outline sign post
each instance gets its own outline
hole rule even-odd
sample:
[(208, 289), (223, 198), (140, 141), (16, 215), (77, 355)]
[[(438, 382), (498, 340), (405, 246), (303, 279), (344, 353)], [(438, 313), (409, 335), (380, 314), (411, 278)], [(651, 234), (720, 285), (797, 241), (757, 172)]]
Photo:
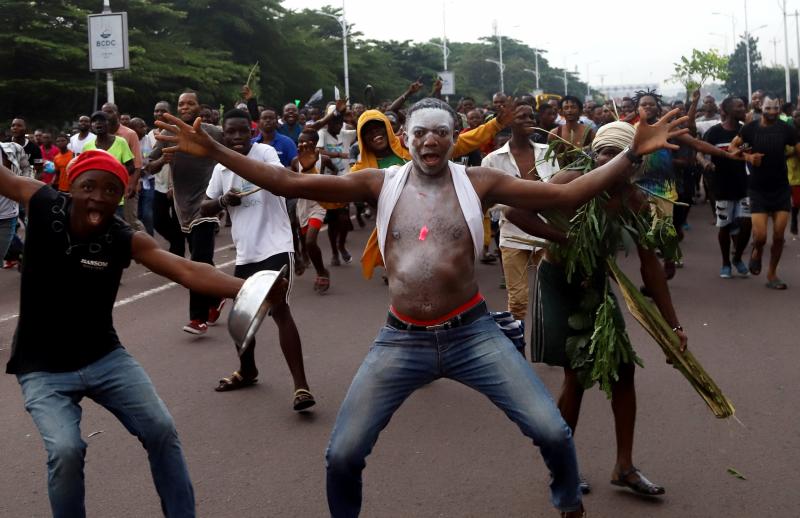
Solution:
[(453, 71), (439, 71), (439, 76), (442, 80), (442, 87), (441, 94), (447, 96), (455, 94), (455, 79)]
[(89, 61), (90, 71), (98, 72), (105, 71), (107, 76), (107, 101), (114, 103), (113, 70), (124, 70), (129, 69), (128, 34), (127, 12), (113, 13), (109, 10), (102, 13), (88, 16)]

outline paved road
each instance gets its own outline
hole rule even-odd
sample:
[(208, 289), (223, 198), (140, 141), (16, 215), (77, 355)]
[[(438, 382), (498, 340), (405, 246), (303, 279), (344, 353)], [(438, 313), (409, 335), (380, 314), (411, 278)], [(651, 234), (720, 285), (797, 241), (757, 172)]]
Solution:
[[(609, 404), (597, 389), (587, 394), (576, 440), (581, 468), (596, 489), (585, 501), (592, 517), (784, 517), (797, 516), (800, 455), (798, 341), (793, 324), (798, 315), (797, 293), (800, 288), (800, 242), (788, 242), (782, 274), (793, 289), (780, 293), (766, 290), (761, 279), (720, 280), (714, 234), (708, 209), (694, 212), (685, 248), (687, 265), (670, 285), (692, 348), (735, 404), (740, 422), (716, 420), (682, 377), (665, 364), (658, 348), (630, 318), (629, 331), (647, 367), (638, 376), (639, 413), (634, 460), (652, 479), (667, 486), (667, 495), (661, 500), (643, 500), (607, 484), (614, 459), (613, 423)], [(311, 415), (297, 415), (290, 410), (291, 384), (270, 321), (261, 328), (257, 354), (262, 383), (250, 389), (221, 395), (212, 391), (217, 379), (235, 368), (235, 354), (224, 325), (197, 339), (180, 331), (187, 317), (187, 293), (135, 265), (126, 273), (115, 318), (122, 341), (146, 368), (176, 420), (192, 474), (200, 517), (321, 517), (326, 515), (323, 452), (340, 402), (385, 315), (388, 294), (380, 279), (365, 282), (354, 265), (333, 269), (332, 288), (323, 298), (313, 293), (311, 272), (298, 280), (291, 303), (303, 340), (308, 376), (319, 403)], [(548, 504), (548, 477), (538, 452), (503, 415), (481, 396), (453, 382), (440, 381), (417, 392), (400, 410), (381, 437), (365, 472), (364, 517), (506, 517), (555, 516)], [(88, 513), (95, 517), (156, 517), (160, 512), (143, 449), (109, 413), (91, 402), (85, 402), (82, 433), (89, 445), (86, 470)], [(47, 517), (45, 452), (12, 376), (0, 376), (0, 460), (0, 517)], [(18, 274), (4, 270), (0, 274), (0, 363), (6, 364), (17, 306)], [(479, 265), (481, 288), (494, 309), (503, 307), (505, 292), (498, 289), (499, 267)], [(217, 264), (231, 264), (233, 255), (225, 229), (218, 240)], [(558, 368), (535, 367), (550, 389), (557, 392), (561, 376)], [(54, 294), (42, 298), (41, 319), (66, 302)], [(352, 251), (357, 251), (368, 235), (367, 229), (352, 233)], [(628, 259), (623, 264), (635, 280), (637, 265)], [(740, 480), (727, 473), (733, 467), (748, 479)]]

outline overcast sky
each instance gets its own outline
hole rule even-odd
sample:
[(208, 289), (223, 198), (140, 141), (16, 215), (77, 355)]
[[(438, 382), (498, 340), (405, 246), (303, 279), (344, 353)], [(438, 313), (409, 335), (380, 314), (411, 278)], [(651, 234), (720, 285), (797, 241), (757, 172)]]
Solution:
[[(673, 63), (696, 48), (703, 50), (715, 47), (724, 53), (730, 52), (733, 30), (730, 14), (735, 16), (737, 39), (744, 33), (744, 0), (672, 0), (668, 2), (621, 0), (588, 1), (562, 0), (555, 2), (516, 0), (501, 2), (444, 0), (448, 40), (468, 42), (492, 34), (492, 23), (496, 18), (501, 34), (547, 50), (547, 56), (552, 66), (563, 67), (566, 59), (570, 71), (576, 68), (584, 81), (589, 63), (589, 80), (592, 86), (632, 83), (662, 83), (662, 87), (671, 90), (666, 82), (673, 72)], [(397, 2), (369, 0), (345, 0), (346, 19), (368, 38), (423, 41), (443, 35), (443, 0), (408, 0)], [(783, 20), (778, 0), (749, 0), (748, 5), (748, 28), (759, 40), (759, 49), (765, 62), (770, 64), (775, 60), (772, 39), (777, 38), (777, 60), (784, 63)], [(317, 9), (324, 5), (341, 6), (341, 1), (285, 0), (282, 5), (290, 9)], [(797, 63), (796, 20), (793, 16), (788, 19), (790, 61)], [(800, 0), (787, 0), (786, 5), (789, 12), (800, 9)], [(543, 23), (536, 20), (539, 12), (547, 15)], [(727, 16), (711, 14), (723, 11)]]

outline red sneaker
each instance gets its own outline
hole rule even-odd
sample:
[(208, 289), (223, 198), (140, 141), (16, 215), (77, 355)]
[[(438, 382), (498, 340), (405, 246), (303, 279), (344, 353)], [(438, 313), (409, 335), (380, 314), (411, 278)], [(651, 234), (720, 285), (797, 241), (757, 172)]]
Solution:
[(199, 335), (203, 335), (208, 331), (208, 327), (206, 323), (200, 320), (191, 320), (188, 324), (183, 327), (183, 331), (192, 334)]
[(207, 326), (215, 326), (220, 318), (222, 310), (225, 304), (225, 299), (223, 299), (217, 307), (209, 309), (209, 313), (206, 322)]
[(7, 260), (3, 262), (3, 264), (2, 268), (5, 269), (10, 269), (17, 268), (19, 264), (19, 261), (13, 260)]

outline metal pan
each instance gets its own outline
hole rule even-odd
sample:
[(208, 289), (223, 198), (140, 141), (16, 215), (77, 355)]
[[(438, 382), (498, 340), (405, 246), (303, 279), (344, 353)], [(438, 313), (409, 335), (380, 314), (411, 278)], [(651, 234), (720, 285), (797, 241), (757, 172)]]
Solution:
[(279, 281), (287, 275), (287, 267), (285, 266), (279, 271), (266, 270), (258, 272), (246, 279), (236, 297), (228, 318), (228, 331), (234, 342), (238, 353), (241, 356), (251, 344), (265, 316), (269, 315), (271, 307), (268, 297)]

